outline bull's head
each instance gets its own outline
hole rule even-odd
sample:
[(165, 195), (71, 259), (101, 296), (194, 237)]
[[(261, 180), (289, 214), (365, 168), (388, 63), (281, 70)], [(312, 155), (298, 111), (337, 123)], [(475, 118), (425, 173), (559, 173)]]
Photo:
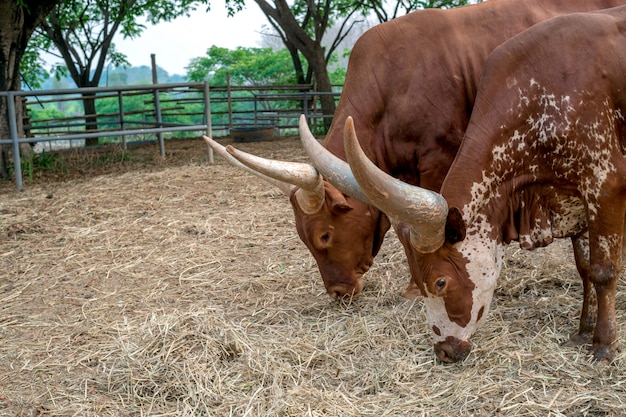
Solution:
[(360, 147), (351, 118), (346, 122), (344, 143), (349, 164), (361, 188), (371, 202), (393, 219), (401, 223), (397, 229), (400, 239), (405, 245), (413, 281), (419, 289), (423, 297), (427, 315), (433, 336), (435, 353), (442, 362), (453, 362), (464, 359), (470, 351), (470, 337), (487, 315), (499, 268), (496, 246), (488, 244), (473, 230), (468, 232), (466, 238), (465, 221), (457, 208), (448, 209), (447, 202), (440, 194), (404, 183), (386, 174), (370, 161)]
[[(315, 258), (327, 291), (330, 296), (336, 299), (358, 295), (363, 287), (362, 275), (369, 270), (382, 244), (384, 236), (390, 227), (390, 223), (387, 217), (374, 207), (348, 195), (359, 195), (358, 185), (352, 176), (346, 162), (342, 169), (347, 169), (347, 173), (339, 174), (342, 189), (352, 190), (350, 194), (345, 194), (325, 180), (313, 165), (308, 164), (264, 159), (241, 151), (231, 146), (225, 147), (205, 136), (205, 141), (222, 157), (232, 164), (248, 171), (270, 182), (280, 188), (289, 198), (294, 212), (297, 231), (300, 237)], [(300, 120), (300, 135), (317, 142), (306, 125), (306, 120), (303, 116)]]

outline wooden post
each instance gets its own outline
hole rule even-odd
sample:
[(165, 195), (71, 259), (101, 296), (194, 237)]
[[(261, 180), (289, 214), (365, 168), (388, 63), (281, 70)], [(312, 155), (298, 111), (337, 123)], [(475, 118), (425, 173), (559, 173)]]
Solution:
[[(162, 127), (162, 119), (158, 89), (155, 88), (154, 90), (155, 120), (156, 118), (157, 127)], [(158, 82), (157, 71), (155, 54), (151, 54), (152, 78), (153, 84), (157, 86)], [(159, 145), (160, 154), (161, 158), (165, 156), (164, 143), (163, 136), (161, 132), (157, 132), (157, 137)]]

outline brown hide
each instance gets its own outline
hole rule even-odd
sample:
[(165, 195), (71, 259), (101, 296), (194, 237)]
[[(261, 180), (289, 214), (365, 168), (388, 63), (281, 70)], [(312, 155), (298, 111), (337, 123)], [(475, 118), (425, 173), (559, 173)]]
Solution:
[[(414, 12), (374, 27), (359, 38), (352, 51), (342, 95), (324, 144), (329, 151), (344, 160), (343, 129), (347, 117), (352, 115), (361, 145), (372, 161), (389, 174), (411, 184), (438, 191), (455, 156), (468, 123), (483, 65), (491, 51), (506, 40), (536, 23), (560, 14), (604, 8), (622, 4), (624, 0), (491, 0), (481, 4), (446, 10), (431, 9)], [(337, 281), (347, 294), (357, 294), (363, 285), (360, 279), (361, 259), (373, 252), (364, 247), (362, 252), (338, 245), (323, 253), (310, 249), (314, 246), (301, 231), (312, 218), (296, 219), (300, 225), (299, 234), (315, 258), (329, 294), (342, 295), (328, 289)], [(344, 224), (332, 213), (322, 213), (314, 219), (322, 224), (308, 227), (325, 227), (326, 219), (347, 234), (351, 233), (348, 225)], [(415, 299), (415, 287), (410, 284), (404, 295)], [(364, 204), (352, 199), (351, 206), (356, 207)], [(348, 253), (353, 256), (335, 255), (333, 251)], [(346, 284), (358, 276), (352, 287)], [(380, 228), (369, 231), (378, 235)]]
[[(399, 239), (402, 243), (406, 253), (410, 271), (412, 276), (421, 278), (415, 280), (414, 285), (421, 295), (434, 294), (443, 298), (447, 313), (450, 320), (463, 327), (470, 321), (469, 311), (472, 304), (471, 294), (475, 286), (469, 279), (464, 269), (467, 262), (449, 243), (435, 253), (429, 254), (420, 254), (411, 248), (410, 241), (410, 227), (405, 223), (400, 223), (396, 229)], [(458, 279), (448, 282), (446, 286), (437, 285), (438, 278), (452, 275), (456, 275)], [(458, 292), (466, 295), (466, 297), (446, 297), (446, 292)], [(406, 290), (410, 293), (412, 286)], [(446, 262), (441, 262), (442, 258)]]
[(490, 52), (503, 42), (538, 22), (560, 14), (606, 8), (623, 4), (624, 0), (491, 0), (481, 4), (446, 10), (431, 9), (414, 12), (374, 27), (361, 36), (352, 50), (344, 89), (324, 144), (327, 149), (344, 160), (343, 131), (346, 117), (353, 116), (358, 137), (363, 150), (382, 170), (406, 182), (438, 191), (453, 160), (468, 123), (482, 69)]
[(519, 241), (521, 248), (528, 250), (549, 245), (556, 238), (561, 238), (579, 234), (586, 229), (586, 221), (584, 211), (584, 206), (578, 193), (550, 186), (544, 186), (532, 184), (514, 193), (508, 201), (508, 211), (506, 219), (502, 223), (502, 241), (507, 244), (513, 241)]
[[(623, 116), (626, 112), (626, 79), (622, 78), (623, 65), (614, 55), (622, 48), (626, 48), (626, 42), (622, 43), (619, 25), (613, 23), (610, 31), (603, 20), (613, 21), (624, 12), (622, 6), (604, 11), (556, 18), (537, 26), (507, 42), (495, 51), (486, 67), (476, 108), (462, 146), (441, 190), (451, 208), (466, 208), (464, 217), (474, 218), (479, 211), (487, 211), (498, 227), (505, 242), (530, 234), (535, 221), (550, 225), (550, 217), (563, 211), (558, 205), (565, 200), (584, 198), (589, 193), (590, 181), (599, 175), (600, 161), (607, 159), (619, 170), (625, 165), (622, 155), (626, 147), (622, 140), (626, 132)], [(575, 31), (564, 26), (560, 19), (587, 25), (590, 29)], [(472, 194), (472, 186), (485, 183), (483, 195)], [(563, 46), (578, 41), (577, 47), (567, 54), (562, 53)], [(597, 39), (609, 36), (613, 39), (603, 48), (599, 48)], [(557, 68), (561, 70), (539, 71), (537, 61), (547, 68)], [(572, 226), (571, 234), (579, 234), (581, 225)], [(559, 229), (557, 237), (565, 237), (563, 231)], [(532, 247), (544, 245), (538, 240)], [(599, 21), (593, 24), (590, 16)]]
[[(611, 362), (618, 347), (615, 310), (615, 289), (621, 266), (626, 208), (626, 76), (626, 5), (601, 12), (573, 14), (552, 19), (536, 26), (505, 43), (493, 53), (486, 64), (471, 120), (461, 147), (441, 190), (450, 207), (462, 213), (466, 239), (454, 246), (467, 259), (467, 269), (432, 277), (422, 272), (425, 288), (440, 276), (449, 281), (466, 282), (467, 273), (476, 286), (475, 301), (483, 288), (496, 288), (491, 279), (499, 274), (498, 247), (515, 239), (526, 249), (547, 245), (555, 238), (571, 236), (576, 242), (575, 256), (584, 284), (583, 307), (579, 332), (571, 338), (576, 343), (591, 342), (594, 358)], [(469, 350), (457, 353), (454, 346), (467, 341), (477, 326), (474, 321), (470, 330), (433, 331), (440, 341), (434, 347), (441, 360), (451, 361), (464, 357)], [(449, 243), (434, 254), (415, 254), (425, 271), (442, 270), (450, 265)], [(467, 293), (463, 290), (446, 293), (446, 306), (467, 301)], [(597, 295), (597, 321), (593, 330), (590, 304), (592, 285)], [(429, 317), (443, 317), (446, 312), (432, 301)], [(495, 248), (488, 254), (480, 248)]]
[[(353, 116), (360, 142), (368, 155), (382, 170), (407, 182), (438, 191), (458, 148), (469, 119), (483, 65), (491, 51), (504, 41), (536, 23), (556, 15), (583, 10), (593, 10), (620, 4), (625, 0), (491, 0), (481, 4), (446, 10), (429, 9), (412, 13), (370, 29), (357, 42), (352, 51), (342, 95), (324, 144), (329, 151), (344, 160), (343, 129), (347, 116)], [(333, 210), (337, 189), (326, 182), (326, 203), (318, 214), (306, 215), (292, 198), (299, 236), (314, 256), (329, 294), (336, 298), (358, 294), (363, 286), (361, 276), (370, 265), (389, 226), (384, 214), (360, 201), (344, 196), (350, 210)], [(332, 227), (332, 240), (323, 244), (319, 242)]]
[(294, 196), (297, 188), (292, 191), (290, 199), (294, 210), (297, 231), (301, 240), (305, 243), (317, 262), (328, 293), (335, 299), (358, 294), (362, 288), (362, 275), (369, 270), (382, 244), (384, 236), (390, 227), (389, 219), (376, 209), (345, 196), (334, 187), (324, 182), (325, 198), (324, 207), (317, 213), (307, 214), (300, 210)]

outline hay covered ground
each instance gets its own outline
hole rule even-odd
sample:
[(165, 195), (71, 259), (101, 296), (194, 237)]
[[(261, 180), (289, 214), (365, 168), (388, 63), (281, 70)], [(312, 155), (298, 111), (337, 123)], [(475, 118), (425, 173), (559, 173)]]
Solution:
[[(199, 139), (167, 143), (168, 156), (162, 161), (154, 144), (123, 152), (113, 149), (66, 153), (56, 157), (56, 168), (35, 172), (22, 193), (15, 191), (13, 183), (1, 183), (0, 194), (0, 416), (593, 416), (626, 415), (626, 356), (622, 352), (613, 366), (590, 362), (585, 350), (560, 346), (577, 327), (582, 292), (567, 241), (531, 253), (511, 245), (488, 322), (475, 336), (473, 353), (461, 364), (445, 365), (435, 362), (422, 305), (398, 297), (408, 281), (408, 270), (401, 248), (393, 233), (389, 233), (374, 268), (367, 274), (364, 294), (351, 302), (337, 303), (326, 296), (316, 265), (296, 234), (290, 203), (278, 190), (218, 160), (213, 166), (205, 163), (206, 148)], [(292, 138), (260, 143), (238, 144), (241, 149), (281, 159), (305, 160), (298, 141)], [(621, 344), (626, 344), (624, 329), (626, 301), (623, 281), (619, 288), (617, 305)]]

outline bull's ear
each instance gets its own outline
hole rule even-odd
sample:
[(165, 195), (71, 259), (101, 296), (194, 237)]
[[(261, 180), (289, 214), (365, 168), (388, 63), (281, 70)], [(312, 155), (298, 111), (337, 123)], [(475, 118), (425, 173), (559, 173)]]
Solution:
[(379, 211), (379, 217), (375, 231), (374, 236), (372, 250), (372, 256), (375, 257), (378, 253), (381, 247), (386, 233), (389, 229), (391, 227), (391, 223), (388, 217), (383, 213)]
[(333, 213), (334, 212), (341, 213), (344, 213), (352, 210), (354, 208), (344, 199), (342, 200), (333, 200), (331, 204)]
[(327, 201), (329, 201), (331, 209), (333, 212), (338, 214), (347, 212), (353, 209), (346, 199), (343, 193), (329, 183), (325, 181), (324, 185), (326, 196)]
[(455, 207), (449, 209), (446, 223), (445, 232), (446, 239), (448, 242), (453, 244), (458, 242), (464, 240), (466, 232), (466, 227), (460, 211)]

